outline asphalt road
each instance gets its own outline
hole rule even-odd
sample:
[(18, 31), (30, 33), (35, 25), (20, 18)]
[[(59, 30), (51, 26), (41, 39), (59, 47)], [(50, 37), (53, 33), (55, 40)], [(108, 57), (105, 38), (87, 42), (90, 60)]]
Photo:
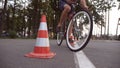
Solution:
[[(40, 59), (24, 57), (24, 55), (33, 51), (36, 40), (34, 39), (0, 39), (0, 68), (76, 68), (75, 57), (74, 58), (74, 53), (69, 50), (66, 45), (65, 40), (62, 45), (63, 46), (57, 46), (55, 40), (50, 40), (50, 47), (51, 51), (56, 53), (56, 56), (54, 58), (50, 59)], [(83, 51), (89, 59), (95, 66), (97, 68), (120, 68), (120, 41), (116, 41), (100, 40), (92, 40), (88, 45)], [(87, 67), (85, 68), (90, 68), (88, 67)]]
[(56, 56), (54, 58), (50, 59), (40, 59), (32, 58), (24, 57), (25, 54), (32, 52), (36, 41), (35, 39), (23, 39), (25, 40), (21, 39), (0, 39), (0, 68), (75, 68), (74, 57), (73, 53), (67, 49), (67, 47), (63, 45), (62, 47), (59, 47), (55, 44), (57, 43), (53, 43), (56, 41), (49, 41), (51, 42), (50, 45), (51, 51), (56, 53)]
[(84, 49), (84, 52), (95, 66), (97, 67), (95, 68), (120, 68), (120, 41), (118, 41), (110, 40), (112, 41), (108, 40), (94, 40), (96, 41), (92, 41), (88, 44), (87, 48)]

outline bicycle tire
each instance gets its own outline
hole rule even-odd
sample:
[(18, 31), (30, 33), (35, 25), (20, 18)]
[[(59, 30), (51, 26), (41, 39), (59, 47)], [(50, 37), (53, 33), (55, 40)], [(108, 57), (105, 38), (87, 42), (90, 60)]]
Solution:
[(63, 37), (61, 33), (62, 32), (57, 32), (57, 42), (58, 46), (62, 46), (61, 45), (63, 41)]
[(63, 23), (61, 28), (59, 32), (57, 32), (57, 42), (58, 46), (62, 46), (61, 45), (64, 39), (65, 35), (65, 23)]
[[(70, 22), (67, 29), (66, 38), (67, 45), (70, 50), (74, 52), (80, 51), (81, 50), (85, 48), (90, 40), (91, 36), (92, 36), (93, 24), (92, 18), (91, 14), (87, 11), (86, 10), (82, 10), (82, 11), (77, 12), (70, 21)], [(76, 37), (78, 41), (77, 40), (76, 44), (72, 45), (71, 44), (69, 41), (70, 30), (71, 26), (73, 30), (72, 32), (74, 37)], [(74, 27), (77, 22), (77, 26), (78, 28), (77, 29), (79, 30), (75, 30), (76, 27)], [(85, 30), (89, 29), (90, 30), (86, 31)], [(86, 32), (86, 34), (84, 33)], [(80, 21), (77, 21), (78, 20)], [(81, 25), (78, 25), (79, 24)], [(75, 32), (77, 33), (74, 33)]]

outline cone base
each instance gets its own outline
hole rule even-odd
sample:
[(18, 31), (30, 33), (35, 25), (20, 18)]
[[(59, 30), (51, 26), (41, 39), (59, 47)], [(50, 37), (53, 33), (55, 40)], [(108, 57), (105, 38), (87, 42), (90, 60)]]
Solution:
[(30, 53), (25, 55), (25, 57), (34, 58), (40, 58), (43, 59), (41, 58), (46, 59), (53, 58), (56, 54), (51, 52), (46, 54), (39, 54), (32, 52)]

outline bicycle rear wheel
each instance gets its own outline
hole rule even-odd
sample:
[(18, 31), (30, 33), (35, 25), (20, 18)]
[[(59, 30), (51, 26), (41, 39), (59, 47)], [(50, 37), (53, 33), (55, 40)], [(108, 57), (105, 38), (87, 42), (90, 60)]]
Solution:
[[(86, 46), (89, 41), (92, 34), (93, 25), (92, 16), (88, 13), (90, 12), (83, 10), (85, 11), (80, 11), (74, 15), (69, 24), (67, 29), (66, 38), (67, 45), (70, 50), (75, 52), (78, 51), (79, 51), (86, 47)], [(74, 41), (71, 45), (71, 42), (69, 40), (71, 34), (72, 34), (74, 38), (73, 42)]]
[(62, 32), (57, 32), (57, 43), (59, 47), (62, 43), (64, 38), (64, 33)]
[(57, 43), (59, 47), (62, 43), (65, 37), (65, 23), (63, 23), (61, 28), (59, 32), (57, 32)]

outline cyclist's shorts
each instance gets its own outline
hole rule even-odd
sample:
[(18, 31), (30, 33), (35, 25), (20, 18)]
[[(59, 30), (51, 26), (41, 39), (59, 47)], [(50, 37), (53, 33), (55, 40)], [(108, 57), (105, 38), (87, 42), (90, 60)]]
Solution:
[(64, 5), (67, 4), (70, 6), (71, 6), (71, 12), (70, 10), (69, 14), (74, 12), (74, 8), (73, 8), (72, 4), (68, 4), (65, 0), (60, 0), (59, 4), (59, 8), (62, 12), (64, 9)]

